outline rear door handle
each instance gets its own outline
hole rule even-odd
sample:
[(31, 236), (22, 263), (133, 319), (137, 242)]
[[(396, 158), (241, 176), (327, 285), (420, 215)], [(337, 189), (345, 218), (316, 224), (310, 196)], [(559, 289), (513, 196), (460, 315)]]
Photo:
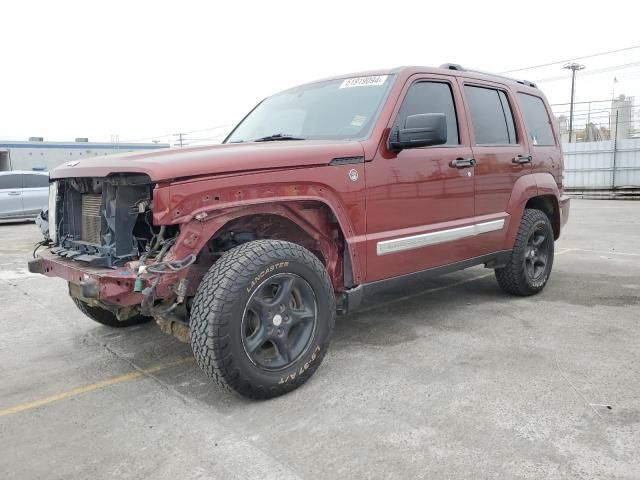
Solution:
[(21, 192), (19, 191), (12, 191), (8, 192), (8, 195), (11, 196), (17, 196), (21, 195)]
[(512, 159), (512, 163), (517, 164), (523, 164), (530, 163), (532, 160), (532, 155), (522, 155), (520, 154), (518, 155)]
[(450, 162), (450, 167), (459, 169), (468, 168), (475, 166), (476, 162), (477, 161), (473, 158), (468, 159), (460, 158), (456, 158)]

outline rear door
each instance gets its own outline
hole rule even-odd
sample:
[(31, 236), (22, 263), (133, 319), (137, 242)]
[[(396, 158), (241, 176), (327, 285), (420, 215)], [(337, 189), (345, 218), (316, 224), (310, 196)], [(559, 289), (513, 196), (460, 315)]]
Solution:
[(463, 81), (462, 86), (467, 103), (473, 153), (476, 160), (475, 175), (475, 216), (491, 223), (492, 231), (477, 238), (478, 246), (484, 254), (501, 250), (509, 219), (507, 209), (514, 185), (520, 176), (531, 173), (531, 158), (522, 123), (516, 112), (516, 102), (511, 91), (501, 84), (468, 79)]
[(5, 174), (0, 176), (0, 218), (19, 217), (23, 215), (22, 182), (22, 174)]
[(48, 175), (33, 173), (31, 174), (27, 173), (23, 175), (23, 191), (22, 195), (24, 212), (25, 216), (36, 216), (40, 211), (48, 206), (48, 194), (49, 182)]

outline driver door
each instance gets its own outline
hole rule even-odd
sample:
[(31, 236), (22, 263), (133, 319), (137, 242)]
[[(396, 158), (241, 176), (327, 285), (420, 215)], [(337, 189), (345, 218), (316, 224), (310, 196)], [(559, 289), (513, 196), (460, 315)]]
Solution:
[(23, 215), (22, 179), (22, 174), (10, 173), (1, 175), (0, 176), (0, 218), (4, 217), (8, 218), (15, 217), (19, 217)]
[[(466, 124), (464, 106), (457, 82), (444, 75), (420, 75), (409, 79), (388, 126), (390, 130), (395, 124), (402, 128), (408, 115), (431, 113), (445, 113), (447, 122), (447, 143), (443, 145), (405, 149), (398, 152), (389, 151), (386, 137), (374, 159), (365, 165), (367, 185), (366, 196), (367, 234), (367, 282), (379, 280), (453, 263), (473, 256), (473, 237), (463, 235), (473, 223), (474, 209), (474, 162), (455, 162), (462, 160), (469, 161), (473, 156)], [(455, 167), (456, 163), (472, 163), (465, 167)]]

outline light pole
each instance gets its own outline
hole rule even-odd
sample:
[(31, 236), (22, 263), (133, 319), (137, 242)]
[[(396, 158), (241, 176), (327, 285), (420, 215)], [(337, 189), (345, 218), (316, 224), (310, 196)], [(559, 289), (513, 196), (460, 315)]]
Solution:
[(581, 70), (585, 68), (585, 66), (574, 62), (571, 62), (564, 65), (563, 68), (568, 69), (572, 71), (571, 94), (570, 110), (569, 129), (569, 143), (572, 143), (573, 123), (574, 97), (575, 91), (575, 78), (577, 70)]

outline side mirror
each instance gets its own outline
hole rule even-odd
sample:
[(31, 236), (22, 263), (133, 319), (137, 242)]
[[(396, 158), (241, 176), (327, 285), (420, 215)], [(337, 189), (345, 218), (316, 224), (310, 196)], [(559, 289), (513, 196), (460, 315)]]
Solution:
[(411, 115), (406, 118), (404, 128), (399, 129), (395, 126), (392, 130), (389, 137), (389, 149), (397, 151), (404, 149), (446, 144), (447, 140), (447, 127), (445, 114), (439, 113), (430, 113), (428, 114), (421, 114)]

